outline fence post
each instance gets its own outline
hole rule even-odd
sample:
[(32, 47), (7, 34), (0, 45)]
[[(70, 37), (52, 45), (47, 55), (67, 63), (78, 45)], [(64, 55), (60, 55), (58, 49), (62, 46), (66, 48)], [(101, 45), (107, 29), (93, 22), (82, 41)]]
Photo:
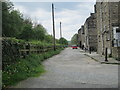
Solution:
[(27, 50), (26, 53), (28, 56), (30, 53), (30, 44), (28, 43), (27, 42), (25, 50), (26, 49)]
[(16, 51), (17, 57), (20, 57), (19, 47), (19, 43), (17, 43), (15, 44), (16, 48)]

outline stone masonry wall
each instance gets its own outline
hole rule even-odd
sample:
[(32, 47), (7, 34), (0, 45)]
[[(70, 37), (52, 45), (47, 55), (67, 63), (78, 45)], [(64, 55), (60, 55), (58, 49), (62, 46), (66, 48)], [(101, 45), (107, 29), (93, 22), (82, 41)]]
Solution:
[(111, 55), (115, 58), (116, 58), (120, 60), (120, 47), (113, 47), (112, 50), (113, 54)]

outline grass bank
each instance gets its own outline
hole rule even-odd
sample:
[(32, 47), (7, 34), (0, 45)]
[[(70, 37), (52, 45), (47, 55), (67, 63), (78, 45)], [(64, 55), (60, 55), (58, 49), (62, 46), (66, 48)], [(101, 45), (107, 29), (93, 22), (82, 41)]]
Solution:
[(17, 62), (14, 64), (8, 65), (2, 73), (2, 87), (4, 88), (8, 86), (15, 85), (19, 82), (26, 79), (30, 77), (35, 77), (39, 76), (43, 73), (45, 72), (44, 67), (42, 64), (42, 60), (43, 61), (48, 58), (52, 57), (52, 56), (60, 53), (63, 49), (59, 49), (55, 51), (49, 51), (42, 54), (32, 54), (28, 56), (24, 59), (19, 59), (18, 62)]

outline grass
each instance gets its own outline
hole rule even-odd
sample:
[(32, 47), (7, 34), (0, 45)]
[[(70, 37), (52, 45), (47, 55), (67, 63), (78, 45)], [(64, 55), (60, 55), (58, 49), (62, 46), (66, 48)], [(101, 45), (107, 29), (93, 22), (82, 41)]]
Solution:
[(60, 53), (61, 50), (63, 50), (63, 49), (59, 49), (55, 51), (49, 51), (45, 53), (41, 54), (34, 54), (30, 55), (24, 59), (19, 59), (17, 63), (10, 65), (8, 65), (2, 73), (2, 87), (4, 88), (8, 87), (12, 85), (16, 85), (17, 83), (30, 77), (37, 77), (41, 75), (41, 74), (45, 72), (44, 66), (42, 65), (42, 61), (43, 61), (48, 58), (52, 57), (52, 56), (57, 54)]
[[(45, 41), (33, 40), (26, 41), (22, 39), (18, 39), (9, 37), (10, 38), (5, 38), (8, 40), (13, 43), (17, 43), (18, 42), (22, 44), (23, 42), (23, 44), (28, 43), (32, 44), (33, 45), (46, 46), (52, 46), (54, 44), (50, 43), (49, 43)], [(56, 43), (57, 46), (60, 46), (62, 44)]]

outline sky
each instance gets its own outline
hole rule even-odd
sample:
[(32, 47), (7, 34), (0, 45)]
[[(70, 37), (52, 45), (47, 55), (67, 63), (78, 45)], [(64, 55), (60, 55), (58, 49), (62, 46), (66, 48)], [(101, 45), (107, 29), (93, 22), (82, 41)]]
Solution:
[(14, 5), (14, 7), (15, 9), (20, 11), (24, 16), (25, 17), (30, 17), (32, 19), (33, 23), (38, 23), (39, 25), (39, 23), (43, 25), (46, 29), (49, 34), (51, 35), (53, 34), (52, 25), (52, 15), (51, 4), (53, 3), (55, 8), (55, 30), (56, 36), (55, 36), (58, 40), (60, 37), (60, 22), (62, 22), (62, 36), (68, 40), (71, 40), (71, 38), (74, 34), (78, 32), (78, 30), (81, 26), (82, 25), (85, 23), (86, 18), (87, 18), (91, 15), (89, 14), (94, 12), (94, 9), (95, 1), (91, 2), (24, 2), (25, 1), (21, 2), (16, 2), (12, 1)]

